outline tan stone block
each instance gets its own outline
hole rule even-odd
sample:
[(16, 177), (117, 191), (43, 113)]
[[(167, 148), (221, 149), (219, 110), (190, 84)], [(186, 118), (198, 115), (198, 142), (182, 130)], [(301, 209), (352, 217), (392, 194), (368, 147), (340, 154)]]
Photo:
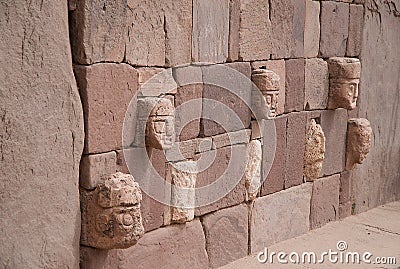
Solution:
[(196, 141), (197, 146), (196, 147), (196, 153), (200, 153), (208, 151), (212, 149), (212, 138), (210, 137), (206, 138), (197, 138)]
[(348, 202), (351, 202), (352, 190), (352, 171), (345, 171), (340, 174), (340, 185), (339, 202), (342, 204), (344, 204)]
[(247, 162), (244, 175), (247, 192), (247, 200), (254, 200), (257, 196), (259, 192), (262, 183), (261, 180), (261, 176), (262, 154), (262, 146), (260, 141), (256, 140), (253, 140), (248, 143), (247, 150)]
[(71, 43), (74, 62), (81, 64), (91, 64), (99, 62), (122, 62), (125, 50), (125, 37), (127, 33), (125, 25), (126, 21), (127, 5), (127, 0), (122, 0), (107, 2), (97, 0), (95, 1), (84, 0), (75, 2), (75, 10), (71, 12)]
[(168, 162), (182, 161), (186, 159), (193, 159), (194, 156), (196, 152), (198, 144), (196, 139), (191, 139), (193, 140), (188, 140), (180, 142), (175, 143), (173, 147), (165, 151), (165, 155)]
[(305, 94), (304, 107), (305, 110), (326, 109), (328, 100), (329, 84), (328, 66), (327, 62), (320, 58), (315, 58), (311, 59), (305, 59), (305, 86), (304, 90)]
[(192, 58), (194, 62), (200, 62), (221, 63), (226, 61), (228, 57), (229, 29), (229, 0), (193, 0), (193, 35)]
[(252, 209), (250, 224), (250, 231), (251, 253), (257, 253), (262, 250), (267, 246), (271, 246), (275, 243), (307, 233), (309, 230), (310, 204), (312, 189), (312, 183), (306, 183), (286, 190), (262, 197), (258, 198), (254, 201), (254, 205)]
[(89, 66), (75, 66), (75, 73), (84, 111), (85, 123), (85, 153), (98, 153), (118, 149), (122, 147), (122, 129), (125, 116), (129, 103), (136, 93), (138, 88), (138, 76), (136, 70), (127, 64), (102, 63)]
[(347, 45), (346, 56), (354, 57), (355, 56), (359, 56), (361, 51), (362, 39), (363, 26), (364, 20), (364, 9), (363, 5), (355, 5), (351, 4), (350, 6), (349, 29), (349, 34), (347, 42)]
[(110, 176), (116, 172), (116, 164), (117, 160), (116, 156), (116, 152), (112, 151), (107, 153), (88, 155), (83, 155), (80, 165), (80, 186), (86, 189), (90, 190), (95, 189), (98, 184), (104, 180), (104, 178)]
[(311, 201), (310, 224), (310, 228), (313, 229), (319, 228), (323, 226), (329, 222), (334, 221), (339, 219), (339, 193), (340, 175), (336, 174), (336, 175), (321, 178), (313, 182), (313, 189)]
[(239, 34), (240, 28), (240, 0), (230, 0), (229, 13), (229, 38), (228, 57), (228, 61), (237, 61), (239, 58), (239, 42), (240, 38)]
[(305, 82), (305, 59), (291, 59), (285, 61), (286, 78), (285, 101), (285, 106), (284, 111), (286, 112), (299, 111), (303, 110), (304, 104), (304, 98), (305, 92), (304, 94)]
[(220, 210), (214, 213), (209, 214), (205, 216), (202, 221), (206, 238), (206, 248), (210, 263), (210, 268), (217, 268), (236, 260), (247, 256), (248, 246), (248, 208), (246, 204), (242, 204), (237, 206)]
[(156, 97), (165, 94), (175, 94), (177, 91), (177, 85), (172, 74), (172, 70), (168, 69), (149, 67), (137, 68), (138, 73), (140, 90), (138, 95), (148, 97), (148, 96), (152, 97)]
[(346, 52), (346, 44), (348, 36), (349, 16), (349, 3), (344, 3), (329, 1), (323, 1), (321, 4), (321, 29), (320, 50), (319, 55), (323, 57), (344, 56)]
[(212, 149), (216, 149), (224, 147), (231, 145), (241, 144), (245, 144), (249, 143), (251, 134), (251, 131), (248, 129), (244, 129), (246, 130), (241, 130), (239, 131), (226, 133), (212, 137)]
[(304, 57), (308, 58), (317, 57), (319, 52), (320, 28), (320, 4), (318, 1), (306, 0), (306, 12), (305, 16), (304, 39)]

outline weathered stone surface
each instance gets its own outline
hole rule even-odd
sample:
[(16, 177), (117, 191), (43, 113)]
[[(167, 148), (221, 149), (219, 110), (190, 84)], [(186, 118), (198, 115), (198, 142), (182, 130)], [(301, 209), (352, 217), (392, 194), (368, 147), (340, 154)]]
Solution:
[(280, 104), (278, 103), (280, 84), (280, 79), (278, 75), (274, 72), (269, 70), (263, 69), (257, 69), (252, 71), (252, 81), (254, 85), (252, 92), (252, 111), (258, 119), (269, 119), (275, 117), (277, 113), (277, 109)]
[(212, 149), (213, 142), (211, 137), (207, 137), (209, 138), (197, 138), (196, 141), (196, 147), (195, 151), (196, 153), (200, 153), (208, 151)]
[[(400, 145), (399, 127), (400, 123), (399, 97), (400, 87), (398, 74), (400, 69), (400, 47), (394, 44), (400, 44), (400, 36), (398, 32), (400, 21), (398, 15), (399, 6), (397, 3), (397, 12), (394, 6), (394, 1), (390, 2), (390, 9), (385, 2), (366, 0), (365, 5), (364, 31), (362, 41), (361, 57), (363, 66), (360, 88), (359, 117), (368, 118), (374, 131), (372, 146), (368, 157), (363, 164), (353, 170), (353, 183), (355, 210), (356, 214), (383, 204), (400, 199), (399, 169), (400, 157), (399, 153)], [(380, 20), (376, 16), (381, 13)], [(376, 71), (379, 66), (379, 72)]]
[(198, 141), (195, 139), (191, 140), (188, 140), (180, 142), (175, 143), (172, 148), (169, 149), (165, 151), (165, 155), (168, 162), (172, 162), (181, 161), (188, 159), (193, 159), (194, 156), (197, 151), (198, 145)]
[(250, 221), (251, 253), (257, 253), (265, 248), (275, 243), (304, 234), (309, 231), (310, 204), (312, 189), (312, 183), (307, 183), (263, 197), (255, 199)]
[(0, 71), (0, 162), (1, 169), (0, 182), (0, 226), (3, 235), (0, 239), (0, 267), (17, 268), (79, 268), (79, 194), (78, 189), (79, 163), (82, 152), (84, 135), (82, 109), (71, 66), (71, 53), (69, 43), (67, 2), (63, 1), (26, 2), (22, 1), (1, 1), (0, 29), (3, 35), (0, 41), (0, 57), (2, 64)]
[(230, 0), (229, 13), (229, 34), (228, 55), (228, 61), (236, 61), (239, 59), (239, 55), (240, 25), (240, 0)]
[(355, 5), (351, 4), (350, 6), (349, 25), (349, 30), (347, 44), (346, 56), (354, 57), (355, 56), (359, 56), (361, 51), (362, 39), (362, 35), (364, 19), (364, 9), (363, 5)]
[(195, 0), (193, 3), (193, 38), (192, 57), (195, 62), (202, 62), (221, 63), (226, 61), (228, 57), (229, 29), (229, 10), (230, 0)]
[(210, 263), (210, 268), (217, 268), (236, 260), (246, 256), (248, 249), (248, 208), (246, 204), (242, 204), (237, 206), (221, 210), (204, 216), (202, 223), (204, 228), (206, 240), (206, 248)]
[(113, 269), (118, 261), (118, 250), (115, 249), (111, 250), (96, 249), (91, 247), (81, 246), (80, 249), (80, 269), (96, 269), (100, 268), (105, 269)]
[(321, 109), (326, 109), (327, 105), (329, 88), (329, 83), (328, 66), (327, 62), (320, 58), (315, 58), (311, 59), (305, 59), (305, 76), (304, 93), (305, 91), (304, 109), (308, 110)]
[(81, 161), (80, 166), (80, 186), (84, 188), (89, 190), (93, 189), (103, 180), (107, 177), (115, 173), (116, 171), (116, 164), (117, 160), (116, 156), (116, 152), (112, 151), (107, 153), (88, 155), (84, 155)]
[(285, 189), (297, 185), (301, 184), (303, 181), (303, 174), (304, 158), (306, 131), (306, 115), (303, 111), (299, 113), (292, 113), (288, 115), (287, 122), (287, 142), (285, 162)]
[(247, 200), (254, 200), (257, 196), (262, 183), (261, 181), (262, 147), (261, 142), (257, 140), (253, 140), (249, 142), (247, 149), (247, 163), (244, 178), (245, 176), (245, 181), (247, 192)]
[(127, 248), (135, 244), (140, 237), (144, 234), (144, 230), (140, 210), (140, 204), (142, 197), (140, 188), (131, 175), (118, 172), (107, 178), (92, 191), (88, 191), (81, 189), (80, 195), (81, 201), (82, 223), (81, 238), (81, 244), (102, 249)]
[[(202, 67), (203, 71), (203, 79), (205, 84), (203, 87), (203, 109), (202, 114), (203, 118), (201, 122), (201, 132), (202, 136), (211, 136), (227, 132), (237, 131), (249, 127), (251, 120), (251, 113), (249, 105), (251, 104), (251, 67), (249, 63), (241, 63), (231, 63), (223, 65), (214, 65)], [(221, 126), (215, 121), (220, 121)], [(223, 88), (215, 85), (225, 86)]]
[[(263, 183), (261, 193), (261, 197), (273, 193), (278, 192), (284, 189), (285, 181), (285, 169), (287, 134), (286, 130), (287, 122), (287, 116), (283, 115), (278, 117), (274, 119), (276, 131), (276, 147), (275, 154), (271, 168), (268, 174), (266, 174), (266, 163), (268, 159), (267, 156), (271, 154), (265, 147), (264, 145), (267, 145), (264, 140), (263, 147), (263, 172), (262, 174), (264, 182)], [(268, 136), (263, 139), (268, 141)]]
[(352, 215), (352, 202), (346, 202), (344, 203), (340, 203), (339, 206), (339, 219), (341, 220)]
[[(173, 225), (155, 230), (149, 233), (145, 234), (138, 244), (126, 250), (120, 251), (118, 268), (125, 269), (134, 267), (139, 269), (156, 268), (173, 268), (182, 269), (187, 268), (200, 269), (208, 267), (208, 259), (206, 251), (204, 247), (206, 243), (201, 223), (197, 218), (194, 221), (179, 225)], [(149, 253), (155, 253), (157, 258)]]
[(340, 187), (339, 200), (340, 204), (343, 204), (351, 201), (352, 191), (352, 172), (350, 171), (345, 171), (340, 174)]
[(83, 105), (85, 120), (85, 153), (91, 153), (106, 152), (112, 150), (118, 149), (122, 147), (122, 129), (126, 111), (131, 100), (137, 92), (138, 86), (137, 73), (135, 69), (126, 64), (101, 63), (89, 66), (75, 66), (75, 73)]
[(321, 1), (321, 29), (320, 50), (319, 55), (323, 57), (344, 56), (346, 52), (346, 45), (348, 36), (349, 20), (349, 4), (345, 3), (336, 2), (330, 1)]
[(371, 143), (372, 131), (370, 123), (367, 119), (361, 118), (354, 119), (350, 119), (348, 122), (346, 156), (346, 170), (352, 170), (356, 164), (362, 164), (367, 156), (369, 152), (371, 147)]
[(281, 60), (259, 61), (251, 63), (252, 69), (264, 68), (268, 70), (270, 70), (274, 72), (278, 75), (280, 80), (279, 87), (278, 104), (279, 104), (276, 111), (276, 114), (279, 115), (284, 113), (285, 101), (285, 91), (286, 77), (285, 64), (285, 60)]
[(317, 57), (319, 52), (320, 28), (320, 4), (318, 1), (306, 0), (305, 22), (304, 33), (304, 57), (310, 58)]
[(177, 91), (177, 85), (175, 81), (172, 73), (172, 69), (167, 69), (151, 67), (143, 67), (141, 68), (137, 68), (139, 85), (140, 86), (140, 90), (138, 94), (139, 96), (152, 97), (156, 97), (161, 96), (165, 94), (175, 94)]
[(322, 170), (321, 175), (330, 175), (344, 171), (345, 165), (346, 140), (347, 122), (347, 114), (345, 109), (338, 109), (334, 111), (327, 110), (321, 112), (321, 125), (325, 135), (326, 139), (326, 147), (325, 158)]
[(212, 149), (216, 149), (224, 147), (231, 145), (240, 144), (245, 144), (249, 143), (251, 134), (251, 131), (248, 129), (244, 129), (246, 130), (241, 130), (239, 131), (226, 133), (218, 135), (212, 137)]
[(360, 78), (361, 72), (361, 65), (360, 60), (356, 58), (340, 57), (332, 57), (328, 59), (329, 75), (330, 78), (336, 78), (338, 79), (343, 78), (353, 79)]
[(323, 226), (328, 222), (337, 220), (339, 217), (339, 195), (340, 175), (337, 174), (332, 176), (321, 178), (313, 182), (313, 188), (311, 201), (310, 224), (310, 228), (313, 229), (319, 228)]
[(71, 43), (74, 62), (81, 64), (91, 64), (99, 62), (122, 62), (125, 51), (125, 37), (127, 34), (127, 30), (125, 26), (127, 9), (127, 0), (121, 0), (110, 2), (85, 0), (76, 2), (76, 9), (71, 14), (71, 18), (70, 22), (71, 28)]
[(304, 91), (305, 79), (305, 59), (291, 59), (285, 61), (286, 77), (285, 102), (285, 112), (300, 111), (304, 108), (304, 101), (305, 95)]
[(325, 136), (321, 126), (316, 123), (313, 118), (309, 124), (308, 123), (308, 128), (306, 134), (305, 148), (304, 161), (304, 176), (307, 181), (313, 181), (318, 178), (322, 169), (323, 162), (325, 158)]

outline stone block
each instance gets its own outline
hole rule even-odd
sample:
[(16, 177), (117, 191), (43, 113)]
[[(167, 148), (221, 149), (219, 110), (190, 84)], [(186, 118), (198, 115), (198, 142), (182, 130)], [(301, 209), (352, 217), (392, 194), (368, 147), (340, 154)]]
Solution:
[(258, 125), (260, 125), (256, 120), (252, 120), (251, 123), (251, 140), (258, 139), (260, 139), (262, 136), (262, 134), (260, 130), (260, 126)]
[(203, 71), (203, 80), (205, 84), (203, 90), (203, 106), (201, 126), (201, 135), (205, 137), (239, 130), (250, 127), (251, 113), (249, 106), (251, 102), (251, 68), (249, 63), (230, 63), (222, 65), (214, 65), (202, 67)]
[(347, 126), (347, 113), (345, 109), (338, 109), (333, 111), (331, 110), (321, 111), (321, 125), (325, 135), (326, 139), (326, 147), (325, 158), (322, 169), (321, 175), (330, 175), (344, 171), (345, 167), (346, 138)]
[(351, 202), (352, 190), (352, 172), (350, 171), (345, 171), (340, 174), (340, 187), (339, 202), (342, 204), (349, 202)]
[(305, 95), (304, 91), (305, 83), (305, 59), (291, 59), (285, 61), (286, 78), (285, 101), (285, 105), (284, 112), (300, 111), (304, 108), (304, 101)]
[(347, 44), (346, 56), (355, 57), (355, 56), (359, 56), (361, 51), (362, 37), (363, 26), (364, 20), (364, 9), (363, 5), (355, 5), (351, 4), (350, 6), (349, 25), (349, 30)]
[(186, 159), (193, 159), (198, 147), (198, 143), (196, 139), (192, 139), (194, 140), (188, 140), (176, 143), (174, 145), (172, 148), (165, 151), (165, 155), (168, 162), (171, 162), (182, 161)]
[(71, 26), (71, 44), (74, 62), (81, 64), (91, 64), (99, 62), (122, 62), (125, 51), (125, 38), (127, 31), (126, 26), (127, 0), (122, 0), (107, 2), (98, 0), (94, 1), (85, 0), (83, 1), (76, 1), (76, 5), (75, 10), (71, 12), (70, 24)]
[(329, 84), (329, 79), (328, 66), (327, 62), (320, 58), (315, 58), (311, 59), (305, 59), (305, 86), (304, 90), (305, 94), (304, 107), (305, 110), (326, 109), (328, 100)]
[(279, 88), (278, 102), (277, 107), (277, 115), (283, 114), (284, 112), (285, 103), (286, 75), (285, 64), (285, 60), (281, 59), (283, 60), (278, 60), (262, 61), (252, 62), (251, 65), (253, 69), (266, 68), (264, 69), (270, 70), (274, 72), (278, 75), (280, 79)]
[(80, 268), (85, 269), (99, 269), (97, 268), (106, 269), (111, 269), (115, 268), (115, 265), (118, 261), (118, 253), (120, 251), (115, 249), (111, 250), (107, 250), (97, 249), (89, 247), (81, 246), (80, 249)]
[(247, 200), (253, 200), (257, 197), (262, 183), (261, 180), (261, 176), (262, 154), (262, 146), (260, 141), (256, 140), (253, 140), (248, 143), (247, 152), (247, 163), (244, 178), (245, 176), (245, 181), (247, 192)]
[(319, 52), (320, 30), (320, 4), (318, 1), (306, 0), (305, 26), (304, 29), (304, 57), (309, 58), (317, 57)]
[[(226, 147), (196, 155), (194, 159), (198, 159), (198, 166), (200, 171), (197, 176), (196, 187), (196, 204), (195, 215), (198, 216), (214, 211), (239, 204), (245, 201), (246, 197), (246, 190), (244, 176), (246, 161), (242, 156), (246, 156), (247, 145), (236, 145), (234, 146)], [(207, 201), (207, 205), (204, 205), (203, 201)], [(209, 186), (205, 189), (201, 187)], [(209, 166), (204, 165), (209, 163)]]
[(209, 214), (203, 217), (202, 222), (204, 228), (206, 240), (206, 248), (210, 263), (210, 268), (217, 268), (241, 258), (247, 256), (248, 248), (248, 208), (246, 204), (242, 204), (237, 206), (220, 210), (214, 213)]
[(288, 115), (287, 122), (287, 134), (286, 141), (287, 139), (285, 162), (285, 189), (297, 185), (301, 184), (303, 181), (303, 175), (304, 157), (305, 145), (306, 123), (307, 116), (303, 111), (298, 113), (292, 113)]
[(339, 195), (340, 175), (336, 174), (336, 175), (321, 178), (313, 182), (313, 188), (311, 201), (310, 218), (310, 228), (313, 229), (319, 228), (332, 221), (338, 220), (339, 216)]
[(319, 56), (323, 57), (344, 56), (346, 52), (346, 45), (348, 36), (349, 20), (349, 4), (345, 3), (329, 1), (322, 1), (321, 4), (321, 26), (320, 49)]
[(345, 203), (340, 203), (339, 206), (339, 219), (341, 220), (352, 215), (352, 202), (347, 202)]
[(199, 269), (208, 267), (208, 259), (206, 251), (204, 247), (206, 243), (202, 226), (199, 220), (195, 219), (194, 221), (183, 224), (164, 227), (145, 234), (137, 245), (125, 250), (120, 251), (119, 262), (117, 265), (119, 269), (128, 269), (133, 267), (138, 269), (157, 268), (194, 268)]
[(311, 119), (310, 121), (307, 121), (307, 127), (305, 143), (304, 166), (303, 174), (306, 181), (313, 181), (317, 179), (320, 175), (322, 168), (323, 162), (325, 158), (325, 136), (321, 126), (317, 124), (315, 119)]
[(241, 130), (239, 131), (226, 133), (218, 135), (212, 137), (212, 149), (216, 149), (224, 147), (231, 145), (241, 144), (245, 144), (249, 143), (251, 136), (251, 131), (248, 129), (244, 129), (246, 130)]
[(228, 61), (237, 61), (239, 58), (239, 43), (240, 35), (239, 37), (240, 25), (240, 0), (230, 0), (229, 9), (229, 32), (228, 57)]
[(141, 68), (137, 68), (140, 90), (138, 94), (139, 96), (150, 97), (157, 97), (166, 94), (175, 94), (177, 91), (177, 85), (172, 74), (172, 69), (167, 69), (151, 67), (143, 67)]
[(75, 73), (84, 111), (85, 129), (85, 153), (95, 153), (111, 151), (122, 147), (122, 129), (125, 116), (129, 103), (136, 93), (138, 88), (138, 75), (135, 69), (126, 64), (101, 63), (90, 66), (75, 66)]
[(212, 138), (210, 137), (206, 138), (197, 138), (196, 141), (197, 146), (196, 147), (196, 153), (200, 153), (208, 151), (212, 149)]
[(80, 165), (80, 186), (88, 190), (94, 189), (98, 184), (104, 180), (104, 178), (113, 174), (116, 172), (116, 163), (117, 161), (116, 152), (112, 151), (107, 153), (88, 155), (83, 155)]
[[(287, 134), (286, 130), (287, 124), (287, 116), (283, 115), (278, 117), (274, 119), (276, 131), (276, 147), (275, 154), (272, 165), (268, 174), (267, 175), (266, 168), (267, 164), (265, 162), (268, 160), (267, 155), (271, 154), (267, 149), (263, 148), (263, 171), (262, 175), (263, 183), (261, 191), (261, 197), (273, 193), (278, 192), (284, 189), (285, 173), (286, 147)], [(263, 147), (268, 143), (263, 142)], [(269, 139), (267, 137), (263, 139)]]
[(193, 0), (193, 34), (192, 59), (196, 62), (200, 62), (221, 63), (226, 61), (228, 57), (229, 29), (229, 10), (230, 0)]
[(305, 234), (309, 231), (310, 203), (312, 191), (312, 183), (306, 183), (289, 189), (256, 199), (252, 209), (250, 224), (250, 231), (251, 253), (257, 253), (267, 247), (281, 241)]

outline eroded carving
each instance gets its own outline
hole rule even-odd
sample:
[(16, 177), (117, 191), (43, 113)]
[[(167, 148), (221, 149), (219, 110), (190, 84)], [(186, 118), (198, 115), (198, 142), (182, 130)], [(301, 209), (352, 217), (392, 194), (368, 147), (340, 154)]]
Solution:
[[(278, 99), (280, 83), (280, 79), (278, 75), (272, 71), (264, 69), (257, 69), (252, 72), (252, 80), (253, 82), (261, 92), (262, 96), (254, 90), (253, 99), (253, 105), (255, 110), (260, 111), (263, 117), (272, 118), (276, 116), (278, 104)], [(263, 109), (265, 105), (268, 110)]]
[(368, 120), (363, 118), (358, 118), (354, 119), (350, 119), (348, 122), (347, 141), (346, 166), (346, 170), (350, 170), (353, 169), (356, 163), (362, 164), (369, 152), (371, 147), (371, 143), (372, 129)]
[(328, 63), (330, 79), (330, 84), (328, 104), (328, 109), (344, 108), (350, 110), (355, 109), (358, 96), (360, 75), (361, 73), (361, 64), (359, 60), (355, 58), (333, 57), (329, 59)]
[(80, 190), (81, 198), (82, 223), (81, 240), (81, 244), (102, 249), (127, 248), (137, 243), (138, 239), (142, 237), (144, 231), (140, 209), (140, 203), (142, 196), (140, 188), (131, 175), (118, 172), (106, 178), (102, 183), (98, 185), (94, 191)]
[(248, 156), (245, 173), (245, 184), (247, 191), (247, 200), (254, 200), (257, 196), (259, 190), (261, 186), (261, 169), (262, 149), (261, 142), (257, 140), (253, 140), (248, 143), (247, 152)]
[(319, 177), (325, 157), (325, 136), (321, 126), (312, 118), (308, 127), (306, 134), (306, 138), (304, 160), (304, 176), (307, 181), (314, 181)]

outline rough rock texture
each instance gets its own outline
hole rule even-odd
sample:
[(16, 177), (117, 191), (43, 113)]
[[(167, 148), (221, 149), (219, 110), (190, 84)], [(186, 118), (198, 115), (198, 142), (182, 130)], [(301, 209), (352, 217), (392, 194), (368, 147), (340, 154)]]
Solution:
[(371, 128), (370, 123), (367, 119), (361, 118), (354, 119), (349, 119), (348, 123), (347, 136), (346, 159), (346, 170), (352, 170), (356, 164), (362, 164), (366, 158), (370, 150), (371, 146), (371, 138), (373, 134)]
[(332, 176), (322, 178), (317, 180), (313, 182), (313, 187), (311, 203), (310, 222), (310, 228), (315, 229), (323, 226), (330, 221), (334, 221), (339, 219), (339, 195), (340, 175), (337, 174)]
[(83, 155), (80, 165), (80, 186), (84, 188), (89, 190), (93, 189), (106, 177), (116, 172), (116, 165), (117, 161), (116, 152), (112, 151), (107, 153), (88, 155)]
[(303, 110), (305, 93), (304, 94), (305, 76), (305, 59), (290, 59), (285, 61), (286, 77), (285, 102), (285, 106), (284, 111), (286, 112), (299, 111)]
[(221, 210), (207, 215), (203, 218), (202, 222), (205, 233), (206, 241), (206, 248), (210, 263), (210, 268), (217, 268), (219, 267), (246, 256), (248, 251), (248, 208), (246, 204), (242, 204), (237, 206)]
[(245, 176), (245, 180), (247, 192), (247, 200), (254, 200), (258, 194), (258, 192), (261, 186), (261, 173), (262, 151), (262, 147), (261, 142), (257, 140), (252, 140), (248, 145), (247, 149), (248, 153), (247, 158), (247, 163), (244, 178)]
[(3, 235), (0, 240), (0, 263), (2, 268), (78, 268), (80, 220), (78, 182), (80, 157), (83, 149), (83, 117), (82, 108), (72, 70), (69, 42), (67, 6), (66, 2), (42, 1), (1, 1), (0, 29), (3, 37), (0, 41), (0, 57), (2, 64), (0, 71), (0, 162), (1, 169), (0, 182), (0, 226)]
[(251, 253), (257, 253), (265, 247), (281, 241), (301, 235), (309, 231), (310, 204), (312, 189), (312, 183), (306, 183), (289, 189), (256, 199), (253, 205), (250, 223), (250, 231)]
[(320, 58), (315, 58), (311, 59), (305, 59), (305, 72), (304, 95), (304, 109), (308, 110), (321, 109), (326, 109), (327, 105), (329, 88), (329, 83), (328, 66), (327, 62)]
[(364, 9), (363, 5), (355, 5), (351, 4), (350, 6), (349, 25), (349, 30), (347, 43), (347, 47), (346, 56), (354, 57), (355, 56), (359, 56), (361, 51), (362, 41), (362, 36), (364, 17)]
[(320, 19), (319, 21), (320, 13), (320, 4), (318, 1), (306, 0), (306, 6), (304, 34), (304, 57), (310, 58), (318, 56), (319, 51), (320, 29)]
[(308, 127), (306, 134), (305, 148), (304, 161), (304, 176), (307, 181), (313, 181), (318, 178), (322, 169), (322, 165), (325, 157), (325, 136), (321, 126), (312, 119)]

